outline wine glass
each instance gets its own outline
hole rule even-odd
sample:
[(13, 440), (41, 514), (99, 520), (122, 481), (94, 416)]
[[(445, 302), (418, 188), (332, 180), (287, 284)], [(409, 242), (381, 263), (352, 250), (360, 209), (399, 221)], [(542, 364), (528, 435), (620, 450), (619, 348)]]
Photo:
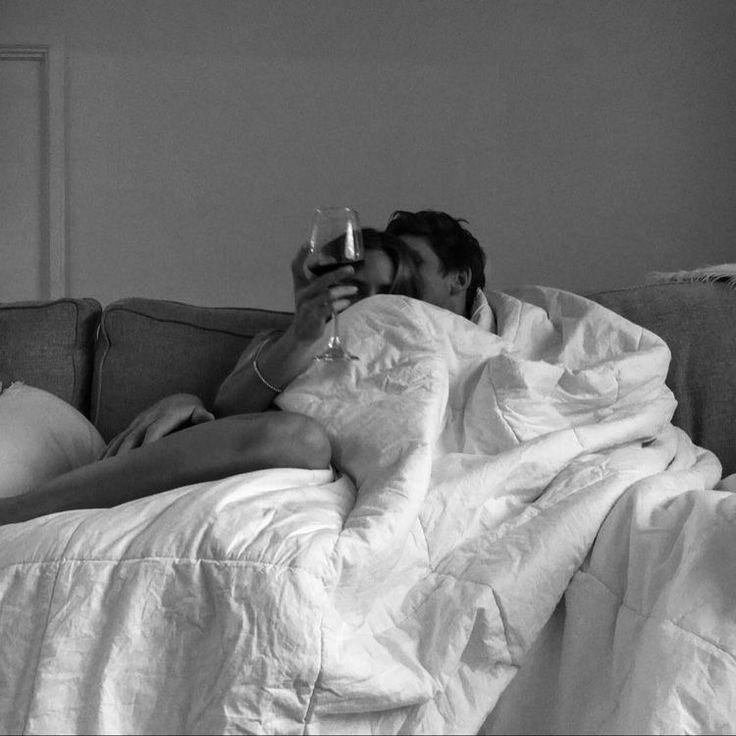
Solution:
[[(355, 210), (345, 207), (316, 208), (313, 212), (305, 262), (308, 277), (313, 279), (342, 266), (355, 263), (363, 260), (363, 246), (358, 214)], [(354, 360), (359, 359), (345, 350), (340, 339), (337, 313), (333, 309), (332, 328), (332, 335), (324, 352), (316, 356), (316, 359), (330, 362)]]

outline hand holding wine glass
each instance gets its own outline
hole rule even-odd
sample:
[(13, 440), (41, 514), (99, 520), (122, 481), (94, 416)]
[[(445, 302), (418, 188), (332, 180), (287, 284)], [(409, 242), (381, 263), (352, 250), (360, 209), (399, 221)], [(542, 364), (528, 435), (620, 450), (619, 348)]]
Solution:
[[(350, 208), (334, 207), (314, 210), (304, 265), (311, 279), (318, 279), (347, 265), (353, 265), (363, 260), (362, 237), (357, 213)], [(352, 355), (345, 350), (339, 337), (338, 311), (332, 307), (333, 331), (326, 350), (315, 358), (326, 361), (337, 361), (356, 360), (357, 356)]]
[(297, 253), (291, 264), (295, 300), (294, 319), (290, 329), (294, 338), (300, 343), (314, 343), (323, 337), (326, 324), (331, 318), (333, 311), (342, 312), (354, 302), (359, 286), (349, 283), (354, 275), (354, 267), (344, 266), (316, 278), (304, 264), (308, 256), (308, 242)]

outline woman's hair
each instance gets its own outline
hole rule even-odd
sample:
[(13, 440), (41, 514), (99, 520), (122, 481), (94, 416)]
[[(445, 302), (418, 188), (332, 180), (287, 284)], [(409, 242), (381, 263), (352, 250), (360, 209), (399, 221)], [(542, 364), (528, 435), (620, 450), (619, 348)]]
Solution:
[(420, 298), (420, 282), (418, 268), (419, 263), (417, 255), (396, 236), (384, 231), (379, 231), (372, 228), (362, 228), (361, 231), (364, 250), (380, 250), (386, 253), (391, 260), (394, 267), (394, 277), (388, 293), (416, 298)]

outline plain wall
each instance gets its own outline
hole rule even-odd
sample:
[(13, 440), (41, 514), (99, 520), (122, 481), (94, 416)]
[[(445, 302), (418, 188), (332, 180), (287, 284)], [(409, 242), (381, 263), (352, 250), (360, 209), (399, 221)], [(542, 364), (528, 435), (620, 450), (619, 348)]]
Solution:
[(393, 209), (439, 208), (466, 219), (489, 255), (489, 287), (538, 282), (581, 292), (642, 282), (647, 271), (683, 269), (736, 259), (736, 4), (730, 0), (593, 2), (390, 1), (158, 0), (17, 0), (0, 2), (0, 43), (61, 43), (66, 57), (67, 241), (70, 294), (107, 302), (137, 294), (203, 304), (292, 308), (288, 261), (305, 235), (313, 206), (347, 204), (359, 210), (364, 224), (382, 228)]

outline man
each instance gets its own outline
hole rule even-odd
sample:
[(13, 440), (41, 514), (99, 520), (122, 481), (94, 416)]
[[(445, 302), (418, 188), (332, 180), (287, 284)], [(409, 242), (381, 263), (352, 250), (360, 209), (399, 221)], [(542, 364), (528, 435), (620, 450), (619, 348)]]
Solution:
[(471, 319), (479, 306), (478, 302), (485, 284), (485, 254), (476, 238), (463, 225), (465, 220), (453, 218), (446, 213), (432, 210), (412, 212), (398, 210), (392, 214), (386, 227), (386, 231), (401, 238), (417, 257), (420, 280), (420, 299)]

